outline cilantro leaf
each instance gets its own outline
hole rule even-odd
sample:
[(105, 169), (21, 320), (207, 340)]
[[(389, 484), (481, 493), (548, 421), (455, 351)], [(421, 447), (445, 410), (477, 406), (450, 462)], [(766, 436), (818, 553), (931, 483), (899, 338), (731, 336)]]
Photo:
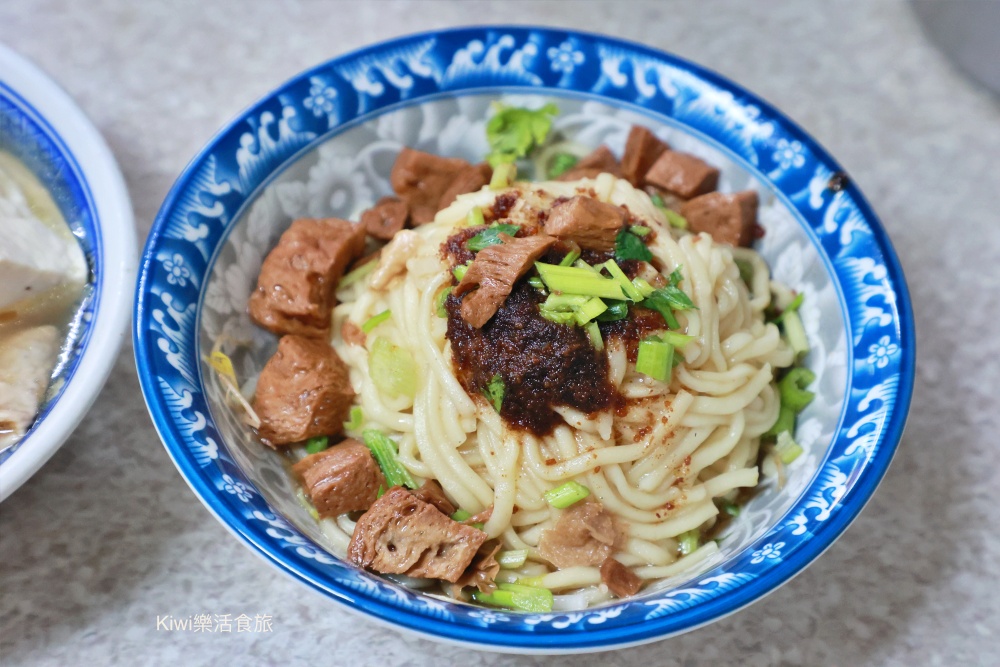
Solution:
[(497, 224), (490, 227), (469, 239), (466, 243), (467, 248), (472, 252), (478, 252), (489, 246), (496, 245), (502, 243), (499, 234), (505, 234), (513, 236), (520, 230), (520, 226), (512, 224)]
[(502, 163), (515, 161), (526, 156), (534, 147), (543, 143), (551, 130), (552, 119), (558, 112), (558, 108), (550, 103), (536, 110), (498, 105), (496, 112), (486, 125), (486, 136), (492, 152), (486, 157), (491, 166), (495, 167)]
[(553, 179), (557, 178), (575, 166), (578, 162), (578, 158), (570, 153), (560, 152), (555, 155), (551, 160), (548, 167), (548, 172), (546, 175), (548, 179)]
[(619, 262), (631, 260), (651, 261), (653, 256), (640, 237), (623, 228), (618, 234), (616, 238), (615, 249), (615, 259)]

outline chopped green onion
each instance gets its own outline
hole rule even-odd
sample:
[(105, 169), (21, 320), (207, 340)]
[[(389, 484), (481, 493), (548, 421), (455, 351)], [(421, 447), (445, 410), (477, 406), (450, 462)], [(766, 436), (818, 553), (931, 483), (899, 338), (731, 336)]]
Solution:
[(516, 584), (500, 583), (497, 589), (491, 593), (484, 593), (478, 589), (473, 591), (472, 598), (475, 602), (492, 606), (507, 608), (520, 611), (539, 613), (546, 613), (552, 611), (554, 599), (552, 592), (547, 589)]
[(638, 291), (642, 294), (643, 298), (647, 297), (655, 291), (655, 289), (649, 282), (642, 278), (638, 277), (631, 281)]
[(692, 341), (696, 339), (696, 336), (683, 334), (673, 331), (666, 331), (657, 335), (663, 340), (676, 348), (682, 348)]
[(368, 334), (380, 324), (391, 317), (391, 310), (388, 309), (373, 316), (361, 325), (361, 330), (366, 334)]
[(568, 294), (561, 293), (559, 294), (550, 294), (540, 307), (551, 310), (572, 310), (582, 306), (592, 298), (584, 295)]
[(685, 556), (690, 554), (697, 550), (700, 542), (700, 532), (696, 529), (694, 529), (681, 534), (677, 539), (678, 539), (680, 553)]
[(763, 436), (776, 436), (784, 432), (790, 432), (794, 431), (796, 414), (794, 410), (789, 407), (782, 405), (779, 409), (779, 414), (776, 421), (768, 431), (763, 434)]
[(510, 107), (500, 104), (494, 104), (495, 113), (486, 124), (486, 138), (491, 150), (486, 159), (496, 169), (504, 163), (511, 163), (520, 158), (526, 157), (535, 147), (544, 143), (551, 129), (552, 117), (559, 113), (558, 107), (550, 103), (538, 109), (531, 109), (516, 107)]
[(440, 292), (436, 300), (436, 313), (439, 318), (447, 318), (448, 314), (446, 306), (446, 302), (452, 291), (453, 287), (448, 287)]
[(723, 501), (721, 509), (726, 514), (734, 518), (738, 517), (740, 513), (740, 507), (738, 504), (728, 501)]
[(637, 260), (644, 261), (648, 261), (652, 260), (652, 254), (640, 237), (623, 228), (618, 233), (616, 237), (614, 254), (617, 261)]
[(575, 313), (569, 310), (549, 310), (551, 309), (540, 308), (540, 315), (544, 318), (556, 324), (565, 325), (573, 325), (576, 321)]
[(649, 195), (652, 203), (659, 209), (667, 209), (666, 205), (660, 194), (656, 192), (654, 192)]
[(451, 519), (457, 522), (461, 522), (471, 518), (472, 514), (468, 511), (463, 509), (458, 509), (451, 515)]
[(550, 506), (559, 509), (565, 509), (582, 500), (590, 495), (590, 490), (585, 486), (575, 481), (571, 480), (545, 492), (543, 496)]
[(596, 321), (590, 321), (584, 326), (592, 345), (596, 351), (601, 352), (604, 348), (604, 344), (600, 329)]
[(473, 252), (478, 252), (489, 246), (501, 244), (500, 234), (505, 234), (513, 236), (521, 229), (519, 225), (509, 224), (495, 224), (469, 239), (466, 243), (466, 247)]
[(506, 390), (503, 379), (499, 374), (495, 374), (491, 379), (487, 386), (483, 389), (483, 393), (497, 412), (500, 414)]
[(470, 261), (465, 264), (457, 265), (453, 268), (452, 272), (455, 278), (460, 282), (461, 282), (465, 275), (468, 269), (472, 262)]
[(778, 434), (775, 450), (782, 462), (787, 465), (796, 460), (803, 452), (802, 448), (792, 437), (790, 431), (784, 431)]
[(363, 432), (362, 436), (364, 443), (369, 449), (382, 470), (387, 482), (390, 486), (404, 486), (411, 489), (416, 489), (417, 485), (407, 470), (397, 458), (398, 454), (396, 443), (381, 431), (370, 429)]
[(588, 271), (596, 274), (600, 274), (599, 270), (581, 259), (577, 259), (572, 263), (573, 267)]
[(673, 346), (658, 336), (651, 336), (639, 342), (636, 364), (636, 371), (647, 375), (659, 381), (668, 381), (673, 367), (672, 363), (674, 350)]
[(377, 388), (382, 392), (390, 396), (397, 396), (401, 395), (415, 397), (417, 382), (417, 369), (416, 364), (409, 350), (395, 345), (383, 337), (378, 337), (373, 341), (368, 361), (370, 377)]
[(601, 314), (607, 310), (607, 306), (601, 298), (591, 297), (581, 306), (575, 309), (576, 321), (579, 325), (584, 325), (590, 322)]
[(566, 267), (536, 262), (535, 266), (546, 285), (550, 290), (571, 294), (624, 300), (625, 296), (622, 289), (615, 280), (606, 279), (596, 272), (575, 267)]
[(528, 278), (528, 283), (534, 288), (544, 294), (547, 293), (547, 289), (544, 283), (539, 276), (532, 276)]
[(345, 430), (351, 431), (355, 431), (359, 429), (363, 426), (363, 420), (364, 420), (362, 408), (359, 406), (352, 406), (349, 413), (349, 420), (343, 423)]
[(782, 324), (787, 341), (798, 357), (809, 353), (810, 348), (802, 322), (797, 312), (791, 311), (783, 313), (784, 317)]
[(522, 567), (526, 562), (528, 554), (528, 550), (505, 550), (497, 553), (495, 559), (502, 569), (516, 569)]
[(778, 324), (782, 322), (788, 314), (795, 312), (800, 308), (804, 300), (804, 293), (799, 292), (793, 299), (775, 318), (771, 320), (773, 323)]
[(661, 294), (655, 292), (644, 300), (643, 305), (645, 307), (659, 312), (664, 319), (667, 325), (671, 329), (676, 329), (680, 326), (666, 298)]
[(789, 408), (797, 413), (802, 411), (815, 397), (814, 393), (805, 389), (809, 385), (815, 380), (815, 374), (807, 368), (801, 367), (796, 367), (789, 370), (778, 384), (781, 397), (781, 405)]
[(474, 206), (467, 214), (467, 225), (471, 227), (484, 225), (485, 221), (482, 208), (478, 206)]
[(739, 270), (741, 280), (745, 283), (748, 288), (752, 288), (754, 273), (754, 268), (752, 263), (746, 260), (737, 258), (734, 261)]
[(561, 152), (555, 154), (552, 159), (548, 168), (546, 177), (549, 179), (554, 179), (560, 176), (576, 165), (579, 158), (569, 153)]
[(579, 259), (581, 254), (579, 247), (578, 245), (570, 250), (559, 263), (559, 266), (565, 266), (563, 267), (571, 266)]
[(382, 497), (385, 493), (386, 490), (383, 485), (380, 484), (380, 485), (377, 491), (377, 495), (376, 498), (378, 499)]
[(501, 190), (509, 187), (516, 177), (516, 166), (511, 162), (504, 163), (495, 165), (489, 186), (490, 190)]
[(640, 237), (645, 237), (651, 232), (651, 228), (641, 225), (634, 225), (630, 227), (629, 231), (634, 234)]
[(345, 275), (340, 281), (337, 286), (338, 290), (348, 286), (360, 280), (365, 277), (375, 269), (378, 263), (377, 257), (369, 261)]
[[(620, 286), (627, 298), (635, 302), (644, 300), (642, 294), (632, 283), (614, 260), (609, 260), (598, 267), (607, 269), (611, 276)], [(621, 298), (612, 296), (611, 298)]]
[(675, 211), (664, 206), (661, 210), (664, 214), (670, 226), (679, 229), (687, 229), (688, 223), (685, 217)]
[(609, 308), (596, 318), (598, 322), (611, 322), (623, 319), (628, 316), (628, 301), (608, 300), (605, 302)]
[(315, 436), (317, 437), (309, 438), (306, 442), (305, 449), (308, 454), (315, 454), (325, 450), (329, 447), (329, 436)]

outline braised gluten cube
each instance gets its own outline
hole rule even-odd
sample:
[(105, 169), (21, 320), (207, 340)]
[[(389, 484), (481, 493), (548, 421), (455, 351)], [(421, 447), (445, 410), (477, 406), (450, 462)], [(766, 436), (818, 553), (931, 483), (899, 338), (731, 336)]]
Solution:
[(347, 266), (364, 251), (365, 227), (337, 218), (296, 220), (282, 235), (277, 245), (264, 260), (258, 279), (258, 284), (249, 301), (249, 314), (257, 324), (277, 334), (294, 334), (307, 336), (324, 337), (329, 333), (331, 311), (335, 300), (334, 291)]
[(705, 232), (710, 234), (716, 242), (739, 246), (749, 247), (753, 240), (753, 231), (757, 222), (758, 196), (755, 191), (749, 190), (731, 194), (711, 193), (697, 197), (683, 204), (680, 212), (687, 220), (689, 229), (693, 232)]
[(280, 341), (276, 352), (267, 363), (259, 376), (253, 407), (261, 421), (259, 434), (263, 442), (272, 447), (304, 441), (312, 437), (339, 434), (343, 429), (343, 422), (347, 419), (355, 394), (350, 382), (348, 368), (329, 344), (324, 341), (295, 335), (285, 335)]
[(307, 456), (299, 461), (292, 467), (292, 471), (302, 483), (306, 492), (320, 516), (331, 518), (347, 512), (367, 510), (376, 501), (379, 489), (386, 487), (385, 479), (377, 463), (367, 447), (354, 439), (348, 439), (323, 451)]
[(647, 183), (684, 199), (688, 199), (716, 190), (720, 173), (718, 169), (710, 165), (694, 155), (670, 150), (666, 150), (658, 157), (644, 177)]

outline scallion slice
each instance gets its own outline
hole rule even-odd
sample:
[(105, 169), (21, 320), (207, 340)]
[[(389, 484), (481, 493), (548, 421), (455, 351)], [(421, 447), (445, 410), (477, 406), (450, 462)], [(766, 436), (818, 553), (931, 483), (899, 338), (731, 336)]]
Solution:
[(778, 434), (775, 449), (782, 463), (788, 465), (798, 458), (803, 452), (802, 448), (793, 438), (789, 431), (784, 431)]
[[(644, 298), (642, 294), (632, 283), (614, 260), (610, 260), (598, 266), (607, 270), (611, 276), (620, 286), (627, 298), (635, 302), (640, 302)], [(618, 297), (608, 297), (611, 298), (620, 298)]]
[(565, 509), (589, 496), (591, 491), (585, 486), (575, 481), (571, 480), (545, 492), (543, 496), (550, 506), (559, 509)]
[(471, 518), (472, 514), (468, 511), (463, 509), (458, 509), (451, 515), (451, 519), (457, 522), (461, 522)]
[(482, 208), (478, 206), (474, 206), (467, 214), (467, 225), (471, 227), (476, 226), (484, 225), (485, 221)]
[(325, 450), (329, 447), (329, 436), (317, 436), (307, 440), (305, 447), (307, 454), (315, 454)]
[(378, 263), (378, 259), (373, 259), (359, 267), (346, 274), (340, 281), (337, 286), (338, 290), (348, 286), (362, 279), (372, 272), (376, 267)]
[(364, 443), (369, 449), (382, 470), (387, 482), (390, 486), (404, 486), (408, 488), (415, 489), (417, 485), (407, 470), (398, 459), (398, 450), (395, 442), (379, 430), (370, 429), (363, 432), (362, 436)]
[(544, 294), (547, 293), (547, 289), (544, 283), (539, 276), (530, 276), (527, 281), (532, 287)]
[(676, 348), (682, 348), (697, 337), (694, 336), (683, 334), (673, 331), (666, 331), (657, 335), (663, 340)]
[(455, 266), (452, 270), (454, 276), (460, 283), (465, 275), (468, 269), (472, 262), (471, 261), (467, 263)]
[(694, 529), (681, 534), (678, 538), (680, 554), (685, 556), (690, 554), (697, 550), (700, 542), (700, 532), (696, 529)]
[(494, 166), (493, 173), (488, 187), (492, 190), (501, 190), (510, 186), (516, 178), (516, 165), (512, 162), (503, 162)]
[(798, 311), (804, 300), (804, 293), (799, 292), (792, 300), (772, 321), (773, 323), (778, 324), (784, 320), (788, 314)]
[(796, 413), (801, 412), (815, 397), (814, 393), (804, 389), (815, 380), (815, 374), (807, 368), (801, 367), (796, 367), (789, 370), (778, 384), (781, 398), (781, 406), (790, 408)]
[(453, 289), (452, 287), (448, 287), (441, 291), (437, 297), (436, 302), (436, 313), (439, 318), (447, 318), (448, 314), (446, 306), (446, 302)]
[(495, 559), (502, 569), (516, 569), (522, 567), (526, 562), (528, 554), (528, 550), (507, 550), (496, 553)]
[(624, 300), (625, 296), (622, 288), (617, 281), (607, 279), (592, 271), (575, 267), (567, 267), (537, 262), (535, 266), (545, 284), (550, 290), (567, 294), (588, 296)]
[(352, 406), (349, 413), (349, 420), (343, 423), (345, 430), (352, 431), (357, 431), (363, 426), (364, 420), (362, 408), (359, 406)]
[(655, 291), (655, 289), (649, 282), (642, 278), (637, 277), (632, 280), (632, 283), (645, 299)]
[(810, 348), (802, 322), (797, 312), (792, 311), (783, 313), (784, 317), (782, 324), (786, 339), (790, 346), (797, 356), (802, 356), (809, 353)]
[(687, 229), (688, 223), (685, 217), (678, 213), (664, 206), (661, 209), (671, 227), (682, 229)]
[(651, 336), (639, 342), (636, 364), (636, 371), (647, 375), (657, 380), (664, 382), (668, 381), (673, 367), (672, 363), (674, 351), (673, 346), (658, 336)]
[(776, 436), (783, 432), (790, 432), (794, 431), (795, 423), (795, 412), (789, 407), (782, 405), (779, 410), (779, 414), (777, 420), (768, 431), (763, 434), (763, 436)]
[(630, 227), (629, 231), (634, 234), (640, 237), (645, 237), (651, 232), (651, 228), (641, 225), (634, 225)]
[(604, 350), (604, 342), (598, 325), (596, 321), (590, 321), (584, 326), (592, 345), (596, 351), (600, 352)]
[(515, 584), (499, 583), (497, 589), (491, 593), (484, 593), (478, 590), (473, 591), (472, 598), (475, 602), (492, 606), (508, 608), (514, 610), (537, 613), (546, 613), (552, 611), (554, 599), (552, 592), (544, 588), (525, 586)]
[(590, 322), (607, 310), (607, 306), (602, 299), (595, 297), (591, 297), (582, 305), (574, 309), (575, 310), (576, 322), (582, 326)]
[(565, 266), (563, 267), (571, 266), (580, 258), (581, 252), (578, 245), (569, 251), (560, 262), (558, 266)]
[(364, 333), (367, 334), (373, 330), (380, 324), (391, 318), (391, 310), (387, 309), (371, 317), (362, 324), (361, 328)]

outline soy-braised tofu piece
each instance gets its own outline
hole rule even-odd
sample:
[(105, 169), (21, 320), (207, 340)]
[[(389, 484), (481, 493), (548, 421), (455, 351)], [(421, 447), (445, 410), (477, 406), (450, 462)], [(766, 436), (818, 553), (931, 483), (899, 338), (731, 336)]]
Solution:
[(645, 175), (645, 182), (684, 199), (689, 199), (715, 190), (718, 184), (720, 171), (694, 155), (666, 149), (657, 159)]
[(277, 334), (292, 334), (325, 338), (329, 334), (331, 310), (335, 304), (334, 291), (347, 266), (364, 251), (365, 227), (337, 218), (296, 220), (282, 235), (278, 243), (265, 258), (258, 278), (256, 290), (249, 296), (249, 316), (259, 325)]
[(388, 490), (357, 522), (348, 549), (348, 558), (357, 565), (384, 574), (403, 574), (413, 577), (440, 579), (454, 583), (463, 576), (488, 536), (484, 531), (458, 523), (442, 513), (434, 506), (421, 500), (405, 489), (397, 486)]
[(374, 238), (386, 241), (391, 240), (395, 234), (405, 227), (409, 217), (409, 211), (405, 202), (395, 197), (381, 197), (375, 205), (362, 213), (361, 222), (368, 234)]
[(528, 271), (549, 246), (557, 241), (553, 236), (537, 235), (521, 238), (514, 238), (501, 233), (502, 243), (486, 247), (478, 252), (462, 280), (452, 291), (456, 297), (472, 292), (462, 299), (461, 310), (462, 318), (476, 328), (482, 327), (495, 313), (512, 291), (514, 283)]
[(330, 345), (322, 340), (287, 334), (279, 342), (277, 350), (260, 373), (252, 407), (262, 422), (258, 430), (263, 443), (273, 447), (304, 441), (312, 437), (339, 434), (343, 429), (343, 423), (348, 417), (355, 394), (350, 382), (348, 368)]
[(626, 217), (625, 211), (619, 206), (599, 201), (590, 197), (579, 195), (556, 205), (551, 209), (543, 225), (544, 232), (563, 241), (574, 241), (580, 248), (604, 252), (614, 250), (616, 236), (625, 223)]
[(405, 147), (397, 157), (390, 175), (391, 184), (398, 197), (408, 204), (412, 225), (418, 225), (431, 222), (441, 207), (442, 198), (452, 187), (461, 174), (472, 165), (464, 159), (442, 157)]
[(574, 166), (555, 179), (561, 181), (573, 181), (585, 178), (595, 178), (601, 173), (608, 173), (619, 178), (622, 174), (621, 168), (616, 158), (607, 146), (601, 145), (589, 154), (580, 159)]
[(452, 204), (459, 195), (478, 191), (490, 182), (492, 175), (492, 169), (486, 162), (473, 165), (470, 165), (459, 172), (449, 187), (443, 193), (438, 203), (439, 209), (443, 209)]
[(616, 551), (620, 550), (624, 547), (627, 535), (614, 515), (597, 502), (581, 502), (573, 506), (562, 514), (554, 527), (542, 532), (538, 547), (540, 555), (560, 569), (581, 565), (590, 566), (599, 566)]
[(622, 598), (634, 595), (641, 589), (643, 582), (632, 570), (613, 558), (609, 557), (601, 564), (600, 570), (601, 580), (615, 597)]
[(707, 232), (717, 242), (738, 246), (749, 247), (753, 240), (753, 232), (757, 222), (757, 214), (759, 199), (756, 191), (748, 190), (731, 194), (711, 193), (694, 198), (681, 206), (681, 215), (685, 217), (692, 232)]
[(307, 495), (321, 517), (332, 518), (347, 512), (368, 510), (376, 500), (379, 488), (386, 488), (386, 481), (377, 463), (366, 446), (354, 439), (347, 439), (325, 450), (305, 457), (292, 466), (292, 472), (300, 480)]
[(646, 174), (661, 155), (669, 148), (668, 144), (657, 137), (648, 129), (642, 126), (636, 125), (631, 128), (627, 139), (621, 163), (622, 176), (630, 182), (634, 187), (640, 187), (644, 184)]

